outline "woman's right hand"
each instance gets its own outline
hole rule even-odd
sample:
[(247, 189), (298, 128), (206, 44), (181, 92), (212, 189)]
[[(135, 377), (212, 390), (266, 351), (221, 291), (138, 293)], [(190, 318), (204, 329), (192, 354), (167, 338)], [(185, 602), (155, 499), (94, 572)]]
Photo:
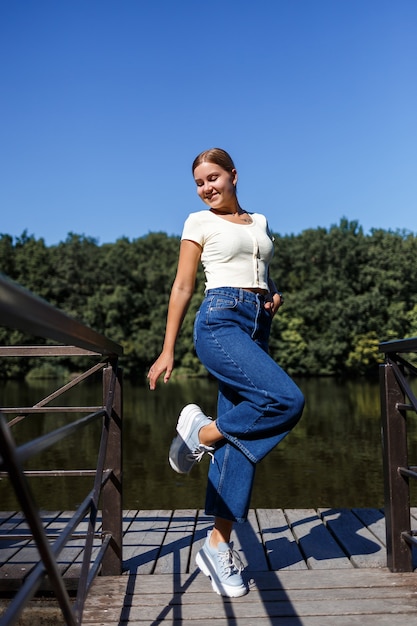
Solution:
[(173, 355), (162, 352), (158, 359), (154, 362), (149, 371), (147, 376), (149, 383), (150, 390), (154, 390), (158, 379), (164, 372), (164, 383), (167, 383), (169, 381), (174, 365), (174, 359)]

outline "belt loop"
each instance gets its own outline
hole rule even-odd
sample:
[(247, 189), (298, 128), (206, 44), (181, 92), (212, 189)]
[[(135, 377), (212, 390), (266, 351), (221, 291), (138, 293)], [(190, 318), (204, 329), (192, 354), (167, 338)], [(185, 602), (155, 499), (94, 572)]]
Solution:
[(244, 291), (241, 287), (239, 290), (239, 301), (242, 302), (244, 301)]

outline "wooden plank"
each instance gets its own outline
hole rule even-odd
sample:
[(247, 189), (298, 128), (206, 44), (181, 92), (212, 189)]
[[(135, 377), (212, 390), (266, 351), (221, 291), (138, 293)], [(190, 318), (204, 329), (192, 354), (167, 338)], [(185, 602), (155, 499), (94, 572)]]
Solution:
[(149, 574), (152, 573), (172, 517), (172, 512), (169, 510), (139, 510), (134, 519), (129, 526), (123, 538), (124, 564), (124, 571), (131, 573)]
[(1, 525), (8, 522), (8, 520), (15, 516), (16, 516), (17, 512), (13, 511), (0, 511), (0, 533), (1, 531)]
[[(314, 589), (320, 594), (324, 593), (329, 589), (376, 589), (387, 588), (396, 589), (400, 596), (409, 588), (413, 593), (417, 593), (417, 576), (413, 573), (392, 573), (387, 570), (379, 570), (374, 568), (354, 569), (346, 570), (291, 570), (275, 572), (255, 572), (252, 590), (258, 590), (263, 593), (269, 590), (293, 590)], [(116, 577), (97, 577), (92, 588), (91, 594), (120, 594), (125, 590), (128, 595), (143, 594), (182, 593), (187, 586), (190, 593), (206, 591), (206, 577), (200, 573), (194, 577), (189, 573), (176, 576), (165, 575), (139, 576), (132, 578), (132, 582), (126, 590), (126, 576)], [(192, 578), (192, 584), (188, 583)]]
[(256, 512), (251, 509), (248, 514), (248, 520), (244, 523), (235, 524), (232, 535), (233, 547), (238, 551), (243, 562), (251, 572), (256, 571), (268, 571), (269, 567), (264, 548)]
[[(39, 561), (39, 553), (34, 541), (28, 539), (21, 542), (14, 542), (20, 548), (9, 558), (7, 563), (0, 570), (1, 589), (4, 591), (18, 588), (31, 570)], [(77, 588), (80, 569), (79, 565), (86, 539), (74, 539), (70, 541), (57, 557), (58, 568), (66, 579), (66, 586), (73, 589)], [(73, 515), (73, 512), (56, 512), (41, 512), (42, 521), (47, 533), (52, 535), (60, 533)], [(30, 531), (24, 518), (20, 515), (21, 523), (10, 532), (26, 534)], [(44, 591), (51, 590), (51, 585), (47, 577), (42, 581), (40, 589)], [(87, 523), (83, 521), (74, 534), (81, 532), (85, 533), (87, 529)], [(51, 538), (51, 543), (55, 542), (56, 538)], [(4, 550), (0, 551), (4, 557)], [(77, 563), (76, 567), (72, 566)]]
[[(83, 622), (90, 626), (159, 624), (177, 626), (198, 626), (211, 622), (217, 626), (287, 626), (332, 626), (336, 625), (356, 626), (409, 626), (417, 616), (416, 595), (417, 588), (416, 577), (412, 574), (396, 574), (374, 569), (360, 569), (343, 570), (260, 572), (255, 575), (263, 582), (243, 598), (231, 599), (220, 598), (212, 592), (201, 592), (205, 577), (182, 574), (178, 576), (167, 575), (137, 576), (134, 585), (127, 585), (121, 578), (96, 579), (87, 602)], [(98, 591), (97, 586), (104, 583), (106, 587)]]
[[(183, 594), (179, 604), (173, 604), (162, 600), (159, 604), (151, 606), (141, 603), (130, 606), (125, 606), (121, 609), (109, 607), (106, 611), (106, 619), (113, 619), (116, 624), (129, 620), (129, 624), (135, 621), (141, 621), (150, 624), (160, 623), (168, 618), (186, 620), (192, 619), (198, 616), (202, 623), (210, 621), (216, 621), (216, 615), (233, 619), (250, 618), (254, 620), (260, 618), (271, 618), (315, 616), (334, 616), (361, 615), (365, 624), (368, 615), (382, 614), (391, 615), (394, 623), (397, 615), (417, 616), (417, 608), (415, 599), (410, 597), (400, 598), (363, 598), (351, 599), (347, 598), (301, 599), (288, 595), (285, 600), (267, 602), (263, 601), (257, 602), (250, 599), (250, 595), (231, 600), (226, 600), (212, 593), (197, 604), (187, 602), (188, 598), (194, 594)], [(91, 616), (97, 621), (97, 608), (92, 610), (86, 609), (84, 613), (84, 624)]]
[[(21, 580), (25, 578), (39, 561), (40, 557), (38, 549), (34, 541), (30, 539), (23, 539), (21, 542), (14, 540), (13, 548), (19, 548), (16, 550), (13, 549), (13, 553), (8, 555), (7, 561), (1, 566), (1, 585), (3, 589), (7, 586), (6, 580), (8, 580), (10, 585), (15, 585), (12, 581)], [(15, 518), (21, 521), (10, 531), (14, 534), (30, 535), (31, 531), (23, 515), (21, 514)], [(43, 525), (47, 532), (50, 525), (60, 512), (43, 512), (42, 517)], [(12, 519), (8, 522), (12, 525)]]
[(188, 510), (175, 510), (171, 519), (158, 556), (154, 572), (157, 574), (186, 572), (188, 568), (192, 541), (195, 526), (197, 511), (190, 509)]
[[(85, 539), (82, 544), (80, 540), (70, 540), (60, 553), (57, 558), (58, 567), (63, 575), (80, 554), (85, 544)], [(60, 534), (67, 525), (75, 513), (72, 511), (62, 511), (59, 515), (53, 522), (48, 529), (48, 532)], [(86, 532), (87, 528), (86, 522), (82, 522), (80, 526), (76, 530), (76, 532)]]
[(286, 519), (284, 513), (281, 509), (257, 509), (257, 515), (263, 542), (269, 563), (271, 569), (276, 570), (299, 569), (307, 569), (307, 566)]
[(323, 523), (314, 509), (286, 509), (285, 514), (294, 535), (303, 553), (309, 569), (330, 569), (349, 568), (353, 567), (349, 559)]
[(94, 582), (84, 610), (83, 624), (105, 626), (155, 624), (193, 626), (212, 622), (217, 626), (261, 626), (330, 626), (338, 625), (401, 626), (409, 625), (417, 615), (417, 579), (413, 573), (394, 574), (384, 569), (351, 569), (333, 570), (301, 570), (254, 573), (255, 582), (247, 596), (234, 599), (222, 598), (207, 588), (206, 578), (202, 574), (188, 573), (169, 575), (138, 576), (126, 582), (126, 577), (99, 578)]
[(355, 508), (351, 510), (356, 515), (363, 525), (367, 527), (370, 532), (374, 534), (382, 545), (386, 546), (386, 527), (384, 514), (382, 510), (369, 508)]
[[(67, 587), (72, 587), (77, 580), (79, 579), (86, 541), (85, 535), (89, 529), (89, 517), (87, 516), (80, 522), (75, 531), (72, 539), (70, 539), (64, 551), (61, 553), (59, 561), (67, 565), (64, 575)], [(98, 552), (102, 542), (100, 538), (94, 538), (90, 562), (93, 562)], [(100, 532), (102, 527), (102, 522), (101, 511), (97, 516), (95, 532)], [(66, 557), (67, 561), (63, 561)]]
[[(123, 527), (126, 575), (118, 577), (97, 577), (88, 596), (82, 623), (91, 626), (130, 626), (148, 624), (195, 626), (212, 622), (217, 626), (359, 626), (405, 626), (417, 620), (417, 577), (414, 573), (397, 574), (375, 565), (385, 551), (385, 522), (382, 512), (375, 509), (335, 509), (313, 510), (251, 510), (246, 524), (236, 524), (233, 533), (234, 546), (248, 563), (245, 576), (250, 579), (249, 595), (235, 599), (222, 598), (213, 592), (206, 578), (196, 567), (193, 559), (214, 519), (196, 511), (187, 509), (175, 511), (124, 511)], [(60, 568), (68, 566), (66, 584), (77, 583), (84, 540), (74, 538), (59, 557)], [(67, 522), (71, 512), (53, 513), (44, 515), (44, 523), (51, 532), (60, 531)], [(0, 518), (13, 531), (26, 532), (24, 518), (12, 514)], [(345, 558), (344, 552), (349, 552), (351, 560), (346, 568), (337, 565)], [(13, 553), (17, 560), (23, 555), (30, 546), (26, 545)], [(277, 571), (266, 571), (268, 550), (270, 564), (274, 563)], [(102, 540), (96, 539), (94, 553), (98, 550)], [(83, 520), (78, 531), (86, 528), (87, 520)], [(186, 564), (190, 555), (191, 559), (188, 570)]]
[[(0, 531), (3, 535), (8, 533), (14, 535), (18, 534), (25, 535), (29, 532), (25, 523), (25, 516), (21, 513), (4, 513), (2, 517), (2, 522), (0, 527)], [(3, 567), (7, 562), (11, 558), (25, 545), (30, 541), (27, 539), (2, 539), (0, 543), (0, 579), (4, 576), (6, 576)]]
[(127, 532), (128, 528), (135, 518), (137, 513), (137, 510), (123, 510), (123, 519), (122, 521), (123, 535)]
[[(415, 593), (409, 589), (399, 589), (383, 587), (374, 589), (362, 588), (344, 588), (340, 587), (335, 589), (324, 589), (320, 590), (307, 588), (293, 590), (289, 589), (271, 590), (264, 592), (254, 589), (247, 595), (236, 601), (240, 603), (261, 604), (265, 605), (274, 602), (315, 602), (326, 603), (341, 600), (345, 601), (390, 599), (394, 604), (399, 601), (408, 602), (415, 600)], [(211, 599), (215, 602), (219, 600), (213, 591), (195, 591), (191, 587), (188, 593), (156, 593), (143, 594), (139, 593), (131, 596), (126, 602), (127, 606), (159, 607), (171, 605), (189, 605), (202, 604)], [(113, 592), (109, 598), (109, 604), (113, 606), (113, 599), (117, 601), (117, 597)]]
[(212, 516), (208, 516), (202, 511), (198, 511), (197, 516), (195, 528), (193, 541), (191, 550), (191, 554), (189, 566), (189, 572), (194, 572), (195, 574), (199, 572), (199, 569), (196, 564), (195, 560), (197, 553), (201, 548), (206, 539), (208, 531), (213, 528), (213, 521), (214, 521)]
[[(3, 522), (1, 526), (1, 533), (10, 533), (10, 539), (0, 541), (0, 557), (2, 563), (0, 567), (0, 579), (1, 591), (8, 592), (14, 591), (21, 586), (22, 581), (33, 568), (39, 559), (39, 553), (34, 543), (31, 539), (19, 539), (16, 535), (22, 534), (31, 535), (30, 529), (23, 514), (19, 513), (14, 513), (11, 517), (3, 516)], [(54, 520), (59, 513), (54, 513), (50, 512), (43, 515), (43, 525), (47, 527), (49, 523)]]
[[(391, 615), (366, 615), (365, 621), (362, 615), (337, 616), (337, 626), (410, 626), (410, 615), (399, 616), (395, 616), (395, 624)], [(256, 618), (256, 626), (335, 626), (335, 618), (332, 616), (304, 616), (301, 621), (298, 616), (291, 617), (286, 616), (272, 618), (268, 617), (262, 618)], [(241, 617), (237, 619), (217, 615), (210, 619), (210, 623), (214, 622), (215, 626), (254, 626), (254, 622), (252, 618)], [(158, 626), (162, 624), (166, 626), (202, 626), (202, 621), (197, 617), (189, 619), (179, 619), (175, 618), (166, 618), (152, 622), (152, 626)], [(104, 621), (106, 618), (98, 622), (83, 621), (90, 626), (116, 626), (121, 626), (129, 624), (129, 626), (144, 626), (145, 622), (141, 621)]]
[[(236, 549), (240, 552), (249, 574), (265, 571), (270, 567), (280, 571), (329, 567), (337, 570), (344, 560), (336, 550), (338, 543), (349, 553), (352, 566), (357, 567), (385, 567), (385, 523), (382, 511), (375, 509), (355, 509), (351, 511), (336, 509), (324, 509), (320, 514), (326, 527), (313, 509), (299, 510), (265, 510), (249, 511), (248, 523), (235, 525), (232, 537)], [(123, 523), (125, 571), (142, 574), (186, 571), (189, 560), (189, 572), (199, 573), (194, 561), (196, 554), (213, 523), (213, 518), (199, 512), (193, 529), (195, 510), (175, 511), (124, 511)], [(0, 580), (22, 579), (38, 559), (37, 548), (27, 540), (1, 542), (3, 562), (8, 561), (7, 567), (0, 567)], [(66, 577), (76, 580), (79, 575), (84, 540), (74, 538), (57, 559)], [(6, 511), (0, 517), (3, 529), (27, 534), (27, 526), (22, 515)], [(44, 525), (52, 532), (59, 532), (65, 525), (73, 512), (44, 512)], [(95, 540), (95, 554), (102, 541)], [(78, 530), (87, 528), (85, 520)], [(417, 516), (417, 509), (413, 508), (411, 513)]]
[(346, 509), (319, 509), (319, 513), (327, 526), (350, 557), (352, 564), (356, 567), (386, 567), (386, 553), (385, 546), (379, 541), (375, 535), (370, 532), (350, 510)]
[(254, 574), (255, 587), (261, 590), (276, 589), (297, 589), (310, 588), (320, 590), (324, 590), (340, 588), (375, 588), (380, 587), (405, 588), (409, 587), (417, 592), (417, 579), (414, 573), (392, 573), (388, 569), (364, 568), (352, 568), (350, 569), (332, 570), (280, 571), (261, 572)]

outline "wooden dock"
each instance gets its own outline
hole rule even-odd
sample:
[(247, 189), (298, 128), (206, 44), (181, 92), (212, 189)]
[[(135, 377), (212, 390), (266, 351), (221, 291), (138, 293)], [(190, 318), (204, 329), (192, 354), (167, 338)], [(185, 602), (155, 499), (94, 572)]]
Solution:
[[(351, 625), (407, 626), (417, 619), (417, 573), (392, 573), (386, 568), (385, 525), (383, 511), (375, 509), (261, 509), (251, 510), (247, 523), (235, 526), (233, 542), (246, 566), (244, 573), (250, 588), (249, 595), (235, 599), (222, 598), (212, 591), (210, 581), (195, 567), (195, 556), (212, 524), (212, 519), (195, 510), (124, 511), (124, 574), (119, 577), (98, 577), (94, 582), (85, 606), (83, 624), (90, 626), (152, 625), (203, 626), (212, 622), (216, 626), (339, 626)], [(15, 589), (37, 561), (37, 549), (28, 539), (18, 539), (26, 530), (25, 522), (19, 513), (0, 513), (0, 533), (10, 533), (10, 539), (0, 542), (0, 585), (2, 589)], [(81, 558), (80, 541), (75, 537), (60, 556), (59, 563), (68, 587), (76, 587)], [(71, 513), (43, 513), (44, 524), (50, 534), (62, 527)], [(417, 509), (412, 509), (412, 526), (417, 528)], [(54, 624), (63, 623), (57, 618)]]

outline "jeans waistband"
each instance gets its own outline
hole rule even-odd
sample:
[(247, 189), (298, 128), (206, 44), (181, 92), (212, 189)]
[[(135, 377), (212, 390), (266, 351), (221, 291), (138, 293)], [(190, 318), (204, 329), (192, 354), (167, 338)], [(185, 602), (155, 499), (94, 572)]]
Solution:
[(217, 288), (208, 289), (205, 293), (206, 297), (213, 295), (224, 295), (236, 297), (241, 302), (247, 301), (252, 302), (262, 302), (266, 299), (264, 294), (260, 294), (243, 289), (245, 288), (225, 287), (219, 287)]

